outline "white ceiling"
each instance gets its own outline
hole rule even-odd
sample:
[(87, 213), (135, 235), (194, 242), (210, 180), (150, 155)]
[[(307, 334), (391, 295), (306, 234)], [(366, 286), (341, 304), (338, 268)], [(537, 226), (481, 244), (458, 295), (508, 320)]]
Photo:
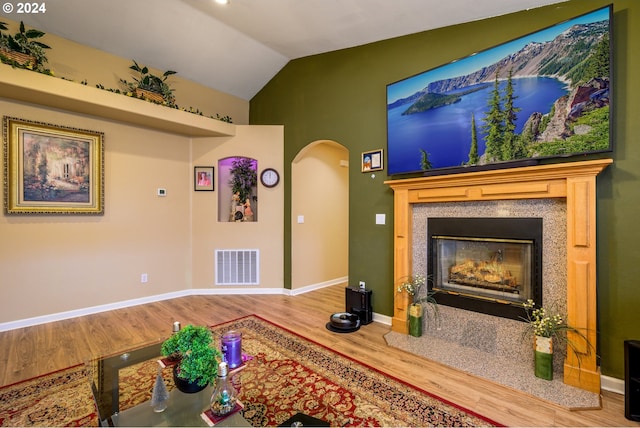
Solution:
[(162, 70), (176, 70), (180, 76), (246, 100), (251, 99), (289, 60), (437, 28), (562, 2), (567, 0), (230, 0), (230, 5), (222, 6), (211, 0), (53, 0), (45, 3), (47, 10), (42, 14), (23, 14), (0, 12), (0, 15), (16, 21), (23, 20), (26, 25)]

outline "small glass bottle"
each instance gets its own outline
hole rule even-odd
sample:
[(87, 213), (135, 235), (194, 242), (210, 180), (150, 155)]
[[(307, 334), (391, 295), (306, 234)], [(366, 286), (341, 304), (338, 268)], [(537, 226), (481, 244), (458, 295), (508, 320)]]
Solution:
[(235, 407), (237, 400), (237, 392), (228, 377), (228, 366), (226, 362), (219, 362), (218, 369), (217, 378), (210, 402), (210, 407), (213, 414), (217, 416), (223, 416), (229, 414)]

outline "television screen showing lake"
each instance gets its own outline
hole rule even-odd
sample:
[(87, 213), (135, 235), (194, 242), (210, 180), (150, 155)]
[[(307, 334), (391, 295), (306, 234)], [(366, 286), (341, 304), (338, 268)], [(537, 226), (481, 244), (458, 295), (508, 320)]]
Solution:
[(469, 167), (534, 158), (559, 156), (611, 150), (609, 126), (610, 86), (610, 7), (606, 7), (505, 44), (387, 86), (387, 135), (388, 171), (390, 175), (456, 167)]

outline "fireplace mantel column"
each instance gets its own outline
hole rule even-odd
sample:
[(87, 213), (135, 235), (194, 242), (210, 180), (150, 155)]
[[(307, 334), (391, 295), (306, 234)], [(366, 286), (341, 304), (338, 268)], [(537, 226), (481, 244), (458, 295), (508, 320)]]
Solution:
[(572, 339), (577, 345), (577, 354), (568, 346), (564, 369), (564, 382), (595, 393), (600, 393), (600, 374), (595, 352), (597, 316), (596, 281), (596, 176), (613, 161), (609, 159), (596, 160), (506, 169), (385, 181), (394, 191), (394, 312), (391, 330), (403, 333), (408, 331), (408, 298), (406, 293), (397, 293), (397, 285), (412, 273), (412, 204), (423, 203), (511, 200), (522, 199), (566, 198), (567, 207), (567, 314), (569, 324), (582, 329), (589, 343), (574, 334)]
[(399, 189), (394, 192), (394, 315), (392, 321), (392, 330), (407, 334), (408, 332), (408, 314), (409, 298), (408, 293), (398, 292), (398, 286), (403, 282), (403, 278), (405, 278), (412, 274), (412, 219), (411, 206), (409, 202), (409, 193), (408, 189)]
[(595, 351), (597, 332), (596, 260), (596, 176), (585, 176), (567, 178), (567, 317), (568, 324), (581, 328), (582, 336), (568, 332), (568, 341), (573, 345), (567, 347), (567, 357), (564, 364), (564, 382), (594, 392), (600, 393), (600, 375)]

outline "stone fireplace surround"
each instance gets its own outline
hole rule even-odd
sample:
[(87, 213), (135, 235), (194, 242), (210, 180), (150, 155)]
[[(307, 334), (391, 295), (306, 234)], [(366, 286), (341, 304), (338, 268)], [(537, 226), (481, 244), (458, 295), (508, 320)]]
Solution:
[[(555, 199), (540, 199), (491, 202), (484, 201), (417, 204), (413, 205), (413, 244), (412, 249), (413, 271), (428, 273), (427, 263), (428, 233), (427, 221), (429, 217), (538, 217), (543, 219), (543, 304), (549, 307), (548, 302), (552, 302), (562, 313), (566, 312), (566, 295), (565, 291), (566, 277), (566, 248), (557, 237), (566, 235), (566, 207), (563, 200)], [(432, 317), (428, 321), (425, 330), (427, 335), (481, 350), (497, 357), (508, 356), (511, 360), (525, 363), (532, 362), (532, 344), (523, 342), (522, 338), (527, 326), (521, 321), (445, 306), (441, 304), (439, 308), (440, 315), (437, 329)], [(565, 354), (564, 350), (556, 350), (561, 357), (554, 358), (555, 371), (560, 373)]]
[[(595, 184), (596, 176), (611, 163), (611, 159), (596, 160), (526, 167), (387, 181), (394, 192), (394, 283), (400, 283), (402, 278), (417, 272), (422, 272), (426, 247), (426, 227), (413, 227), (435, 212), (450, 212), (461, 218), (460, 210), (472, 210), (475, 216), (526, 216), (541, 215), (557, 228), (564, 231), (564, 236), (549, 238), (544, 231), (543, 279), (544, 301), (546, 305), (553, 299), (566, 307), (568, 320), (571, 325), (584, 327), (589, 344), (596, 344), (596, 301)], [(564, 352), (563, 372), (564, 383), (595, 393), (600, 393), (600, 374), (595, 352), (585, 341), (576, 336), (570, 339), (578, 345), (578, 356), (569, 347)], [(394, 284), (394, 315), (392, 322), (392, 331), (406, 334), (408, 299), (407, 293), (398, 293)], [(464, 337), (476, 337), (479, 343), (487, 343), (487, 334), (492, 335), (496, 328), (487, 325), (482, 313), (480, 318), (462, 325), (477, 329)], [(546, 253), (548, 239), (554, 239), (564, 246), (564, 252)], [(466, 319), (458, 314), (452, 316), (443, 312), (443, 318)], [(545, 266), (548, 261), (556, 259), (551, 266)], [(558, 258), (565, 258), (559, 266)]]

